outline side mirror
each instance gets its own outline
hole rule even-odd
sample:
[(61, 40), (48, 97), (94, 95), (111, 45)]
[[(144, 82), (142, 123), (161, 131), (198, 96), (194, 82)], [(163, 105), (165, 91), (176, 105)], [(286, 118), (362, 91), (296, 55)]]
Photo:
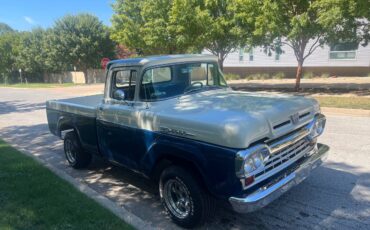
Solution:
[(113, 95), (115, 99), (120, 100), (125, 100), (125, 94), (124, 90), (118, 89), (117, 91), (116, 89)]

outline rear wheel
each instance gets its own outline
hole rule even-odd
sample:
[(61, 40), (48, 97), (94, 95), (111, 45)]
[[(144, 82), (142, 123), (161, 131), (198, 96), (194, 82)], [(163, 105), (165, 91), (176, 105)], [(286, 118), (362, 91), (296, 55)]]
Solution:
[(64, 141), (64, 150), (66, 158), (68, 162), (73, 168), (78, 169), (86, 168), (90, 163), (92, 158), (91, 154), (84, 151), (82, 148), (78, 138), (75, 132), (73, 130), (72, 132), (68, 132), (65, 136)]
[(186, 171), (182, 168), (177, 166), (170, 166), (169, 168), (165, 169), (161, 175), (159, 187), (161, 200), (166, 210), (174, 222), (182, 227), (191, 228), (204, 223), (212, 213), (213, 209), (212, 207), (213, 203), (207, 191), (203, 187), (193, 174)]

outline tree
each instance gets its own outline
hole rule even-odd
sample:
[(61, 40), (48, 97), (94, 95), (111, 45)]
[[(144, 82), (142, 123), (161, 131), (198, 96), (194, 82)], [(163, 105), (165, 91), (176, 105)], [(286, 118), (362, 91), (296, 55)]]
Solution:
[(97, 17), (89, 14), (80, 14), (76, 15), (68, 15), (56, 21), (55, 25), (47, 36), (46, 46), (53, 53), (50, 55), (48, 67), (59, 61), (64, 64), (59, 65), (61, 71), (71, 69), (75, 66), (77, 69), (82, 70), (85, 76), (85, 82), (89, 84), (88, 72), (86, 71), (90, 68), (95, 68), (99, 67), (101, 59), (104, 57), (110, 58), (114, 56), (114, 50), (115, 44), (110, 39), (108, 30)]
[(4, 23), (1, 23), (0, 21), (0, 35), (4, 34), (5, 33), (14, 32), (14, 30), (8, 25)]
[(18, 54), (16, 63), (17, 67), (22, 69), (24, 76), (31, 75), (39, 79), (41, 78), (41, 76), (46, 70), (45, 62), (47, 55), (44, 48), (44, 44), (46, 35), (44, 30), (41, 28), (37, 28), (29, 32), (24, 32), (20, 38), (20, 46)]
[(205, 12), (206, 16), (199, 16), (206, 19), (207, 24), (202, 23), (206, 27), (201, 31), (204, 32), (205, 42), (204, 47), (218, 57), (220, 69), (223, 69), (223, 63), (228, 54), (233, 50), (245, 44), (247, 40), (245, 36), (251, 37), (253, 24), (247, 20), (243, 20), (244, 25), (242, 28), (238, 26), (238, 22), (242, 22), (234, 14), (239, 11), (235, 7), (237, 2), (233, 0), (204, 0), (204, 8), (200, 11), (201, 15)]
[(170, 12), (174, 30), (178, 41), (178, 43), (186, 44), (196, 50), (200, 50), (205, 49), (218, 57), (220, 69), (223, 69), (223, 63), (228, 54), (234, 49), (240, 46), (243, 40), (239, 29), (237, 26), (232, 8), (234, 1), (232, 0), (175, 0), (171, 11)]
[(170, 12), (173, 6), (173, 0), (146, 0), (142, 1), (138, 0), (117, 0), (113, 7), (115, 13), (112, 18), (112, 39), (130, 49), (135, 50), (139, 54), (143, 54), (147, 55), (154, 54), (167, 54), (184, 53), (189, 48), (187, 44), (179, 43), (174, 30), (173, 21), (171, 18)]
[(118, 0), (113, 6), (115, 13), (112, 19), (112, 38), (122, 44), (143, 54), (166, 54), (196, 52), (200, 52), (204, 49), (208, 50), (219, 58), (219, 64), (222, 69), (223, 62), (226, 57), (231, 51), (239, 46), (244, 40), (241, 35), (240, 27), (237, 27), (234, 17), (234, 11), (231, 10), (234, 0), (146, 0), (142, 1), (136, 0)]
[(302, 74), (304, 61), (318, 48), (324, 44), (334, 40), (343, 39), (350, 39), (354, 37), (356, 27), (354, 22), (356, 21), (356, 13), (359, 9), (355, 0), (293, 0), (265, 0), (261, 1), (255, 0), (259, 7), (255, 9), (259, 11), (259, 15), (256, 19), (256, 26), (255, 35), (264, 37), (263, 42), (267, 46), (277, 42), (290, 47), (293, 49), (298, 63), (296, 75), (296, 90), (300, 89), (300, 81)]
[(7, 82), (8, 84), (9, 79), (14, 71), (16, 70), (16, 64), (15, 66), (17, 56), (19, 51), (19, 34), (17, 33), (5, 33), (1, 35), (0, 36), (0, 76), (6, 84)]
[(135, 0), (117, 0), (113, 5), (113, 9), (115, 13), (112, 17), (111, 22), (112, 20), (111, 37), (112, 39), (130, 49), (135, 50), (140, 54), (145, 48), (145, 44), (144, 40), (140, 31), (143, 25), (144, 25), (144, 21), (141, 15), (143, 1)]

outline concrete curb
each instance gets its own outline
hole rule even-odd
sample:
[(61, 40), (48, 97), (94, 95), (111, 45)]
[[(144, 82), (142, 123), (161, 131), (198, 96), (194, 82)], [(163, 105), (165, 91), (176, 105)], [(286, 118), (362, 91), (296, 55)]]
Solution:
[(337, 108), (325, 107), (321, 107), (321, 109), (324, 114), (341, 115), (348, 116), (365, 117), (370, 117), (370, 110), (352, 109)]
[[(147, 230), (156, 229), (151, 227), (150, 223), (146, 222), (145, 221), (126, 209), (125, 207), (118, 206), (117, 204), (110, 200), (106, 197), (100, 194), (91, 188), (84, 182), (81, 180), (76, 179), (72, 177), (63, 171), (59, 169), (54, 167), (46, 161), (39, 158), (18, 145), (6, 142), (11, 146), (26, 155), (29, 156), (46, 167), (59, 177), (71, 184), (78, 190), (86, 195), (113, 213), (128, 224), (139, 230), (143, 229)], [(6, 141), (6, 137), (4, 140)]]

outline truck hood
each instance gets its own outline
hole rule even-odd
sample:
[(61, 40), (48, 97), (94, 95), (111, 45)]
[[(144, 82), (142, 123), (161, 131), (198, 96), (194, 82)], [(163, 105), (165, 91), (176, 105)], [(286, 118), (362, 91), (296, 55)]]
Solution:
[[(265, 138), (273, 139), (285, 134), (309, 122), (319, 110), (319, 106), (316, 100), (300, 96), (293, 96), (275, 93), (257, 93), (234, 91), (230, 89), (219, 89), (201, 92), (189, 95), (185, 95), (175, 99), (152, 103), (150, 111), (156, 116), (153, 122), (153, 128), (160, 131), (182, 136), (193, 139), (232, 148), (246, 148), (252, 143)], [(298, 113), (299, 120), (294, 122), (291, 116)]]

